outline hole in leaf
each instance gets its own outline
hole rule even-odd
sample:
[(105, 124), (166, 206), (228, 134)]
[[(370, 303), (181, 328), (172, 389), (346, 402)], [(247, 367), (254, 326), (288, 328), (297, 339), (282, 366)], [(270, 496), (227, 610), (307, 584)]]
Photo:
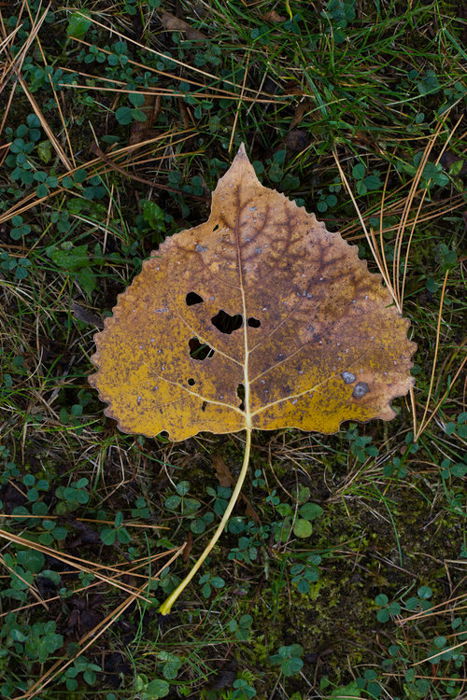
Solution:
[(239, 405), (240, 410), (244, 410), (245, 408), (244, 400), (245, 396), (245, 389), (244, 384), (239, 384), (237, 387), (237, 395), (241, 401)]
[(223, 310), (220, 310), (215, 316), (211, 318), (211, 321), (216, 328), (223, 333), (230, 334), (236, 330), (242, 327), (243, 323), (243, 317), (239, 314), (232, 316), (227, 313)]
[(201, 410), (204, 412), (205, 411), (207, 406), (207, 402), (205, 401), (204, 400), (201, 406)]
[(249, 327), (257, 328), (261, 326), (261, 322), (257, 319), (253, 317), (250, 317), (247, 322)]
[(189, 292), (186, 296), (186, 306), (190, 306), (201, 303), (203, 302), (203, 298), (201, 296), (194, 292)]
[(192, 386), (196, 383), (194, 378), (189, 378), (187, 381), (188, 385)]
[(216, 224), (213, 229), (213, 231), (214, 233), (217, 229), (218, 231), (219, 225), (220, 224)]
[(370, 390), (368, 384), (364, 382), (358, 382), (355, 387), (352, 393), (352, 397), (358, 399), (359, 399), (366, 395)]
[(202, 361), (213, 356), (214, 350), (210, 346), (205, 343), (200, 342), (199, 338), (193, 337), (189, 341), (190, 356), (196, 360)]

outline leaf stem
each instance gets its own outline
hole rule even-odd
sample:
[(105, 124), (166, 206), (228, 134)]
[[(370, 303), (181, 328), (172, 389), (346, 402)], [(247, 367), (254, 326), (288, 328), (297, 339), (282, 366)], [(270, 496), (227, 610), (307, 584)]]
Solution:
[(162, 615), (166, 615), (170, 613), (172, 606), (186, 587), (191, 581), (217, 542), (225, 527), (238, 499), (248, 470), (251, 446), (251, 437), (252, 431), (251, 427), (246, 427), (246, 434), (245, 449), (242, 467), (237, 481), (229, 502), (220, 522), (213, 535), (210, 541), (188, 574), (164, 602), (160, 607), (159, 611)]

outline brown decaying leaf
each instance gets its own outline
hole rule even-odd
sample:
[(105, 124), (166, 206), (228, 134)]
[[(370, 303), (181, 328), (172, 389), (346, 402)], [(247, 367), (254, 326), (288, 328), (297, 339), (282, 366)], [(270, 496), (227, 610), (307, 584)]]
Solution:
[(274, 23), (281, 23), (285, 21), (286, 21), (286, 17), (281, 16), (277, 11), (273, 10), (272, 10), (260, 16), (262, 20)]
[[(231, 472), (222, 455), (216, 453), (212, 455), (211, 460), (217, 476), (220, 486), (230, 488), (234, 487), (235, 480)], [(248, 517), (259, 523), (260, 519), (247, 497), (242, 493), (240, 497), (246, 505), (245, 513)]]
[(142, 122), (138, 121), (133, 122), (130, 133), (129, 144), (137, 144), (149, 139), (154, 136), (155, 132), (154, 126), (161, 109), (161, 95), (152, 95), (146, 94), (144, 97), (144, 102), (140, 109), (146, 116), (146, 121)]
[(101, 318), (96, 314), (90, 311), (78, 303), (73, 301), (71, 305), (71, 310), (75, 318), (87, 324), (93, 325), (100, 329), (104, 327), (104, 324)]
[(232, 487), (234, 480), (229, 468), (226, 463), (223, 457), (219, 454), (213, 454), (211, 460), (216, 473), (217, 478), (221, 487)]
[(290, 427), (325, 433), (337, 431), (342, 420), (392, 419), (391, 399), (405, 394), (413, 383), (409, 373), (415, 345), (407, 339), (408, 322), (397, 313), (379, 275), (368, 273), (366, 262), (358, 258), (357, 250), (285, 196), (260, 184), (242, 146), (229, 170), (217, 184), (208, 221), (168, 238), (143, 266), (143, 270), (119, 299), (112, 318), (106, 319), (104, 331), (95, 335), (97, 351), (92, 359), (98, 370), (89, 380), (109, 406), (105, 414), (117, 420), (121, 431), (154, 436), (165, 429), (172, 440), (182, 440), (203, 431), (226, 433), (254, 428), (263, 430)]
[(166, 31), (180, 31), (185, 33), (188, 40), (206, 40), (207, 37), (201, 32), (184, 20), (164, 11), (161, 16), (161, 23)]

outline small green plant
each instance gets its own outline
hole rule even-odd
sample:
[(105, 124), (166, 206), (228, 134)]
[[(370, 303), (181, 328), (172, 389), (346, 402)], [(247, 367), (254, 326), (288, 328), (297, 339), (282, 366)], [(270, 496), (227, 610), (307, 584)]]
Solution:
[(164, 505), (167, 510), (176, 513), (182, 518), (187, 519), (189, 528), (193, 534), (202, 534), (210, 524), (212, 524), (215, 518), (215, 514), (222, 515), (227, 503), (220, 495), (221, 487), (217, 491), (208, 487), (206, 490), (208, 494), (214, 497), (213, 512), (209, 510), (204, 513), (200, 513), (201, 503), (198, 499), (193, 498), (189, 496), (190, 488), (190, 482), (186, 481), (181, 481), (175, 487), (176, 493), (166, 498)]
[(401, 608), (400, 604), (395, 601), (390, 601), (386, 594), (379, 594), (375, 597), (374, 601), (376, 605), (379, 609), (376, 614), (377, 621), (384, 623), (395, 617), (401, 613)]
[(356, 11), (355, 0), (329, 0), (326, 4), (326, 8), (322, 13), (329, 23), (332, 29), (334, 41), (338, 44), (343, 43), (346, 37), (346, 33), (344, 30), (356, 19)]
[(375, 669), (366, 669), (363, 674), (363, 675), (358, 678), (355, 684), (359, 691), (366, 691), (369, 697), (376, 699), (381, 697), (385, 690), (379, 681), (380, 675)]
[(71, 276), (72, 279), (76, 279), (79, 284), (88, 295), (92, 293), (96, 287), (97, 282), (95, 274), (91, 266), (91, 259), (87, 244), (75, 245), (70, 241), (65, 241), (57, 245), (53, 244), (46, 249), (47, 255), (54, 265), (62, 272)]
[(33, 184), (35, 179), (35, 167), (33, 153), (42, 136), (41, 126), (38, 117), (34, 114), (29, 114), (26, 118), (26, 122), (19, 125), (14, 131), (10, 128), (5, 129), (7, 138), (11, 140), (10, 151), (5, 160), (6, 166), (11, 169), (10, 178), (14, 181), (27, 186)]
[(251, 685), (249, 681), (243, 678), (237, 678), (233, 683), (233, 691), (230, 696), (230, 700), (248, 700), (257, 696), (255, 688)]
[(177, 677), (180, 670), (183, 664), (183, 659), (175, 654), (164, 651), (160, 651), (157, 655), (159, 662), (162, 663), (162, 674), (165, 680), (173, 680)]
[(170, 685), (165, 679), (157, 679), (149, 680), (146, 675), (141, 674), (136, 677), (135, 684), (135, 690), (138, 695), (136, 696), (142, 700), (155, 700), (166, 697), (170, 691)]
[(341, 189), (341, 184), (337, 181), (330, 185), (327, 190), (319, 189), (317, 192), (319, 198), (316, 204), (316, 207), (319, 212), (323, 213), (336, 206), (338, 201), (336, 195)]
[(398, 457), (393, 457), (392, 460), (385, 464), (383, 470), (384, 477), (388, 477), (402, 479), (406, 477), (408, 473), (408, 468), (406, 464), (406, 459), (402, 459)]
[(278, 666), (282, 674), (287, 677), (297, 675), (303, 667), (303, 662), (302, 658), (304, 651), (303, 647), (299, 644), (294, 644), (287, 646), (281, 646), (276, 654), (269, 656), (269, 662), (274, 666)]
[(86, 477), (82, 477), (68, 486), (59, 486), (55, 491), (55, 495), (59, 500), (56, 506), (56, 513), (60, 515), (73, 511), (88, 503), (89, 499), (89, 493), (86, 487), (88, 486), (89, 481)]
[(147, 501), (144, 497), (140, 496), (135, 501), (134, 507), (131, 510), (131, 516), (134, 518), (147, 519), (151, 518), (151, 511)]
[[(467, 474), (467, 462), (459, 462), (453, 463), (450, 459), (446, 459), (441, 462), (440, 468), (441, 466), (440, 476), (443, 481), (454, 479), (463, 479)], [(466, 427), (463, 425), (462, 430)]]
[(327, 194), (322, 191), (318, 191), (319, 199), (318, 199), (316, 207), (319, 212), (323, 213), (337, 204), (337, 197), (333, 194)]
[[(429, 162), (424, 167), (421, 179), (421, 185), (429, 190), (432, 187), (445, 187), (449, 182), (449, 177), (444, 173), (442, 164)], [(420, 152), (414, 159), (414, 165), (418, 166), (422, 156)]]
[(258, 549), (251, 537), (244, 536), (239, 537), (237, 547), (232, 547), (227, 557), (231, 560), (235, 560), (249, 564), (250, 564), (256, 560), (258, 556)]
[(369, 458), (375, 457), (379, 454), (379, 450), (376, 446), (372, 444), (373, 441), (371, 436), (365, 435), (361, 435), (358, 427), (354, 424), (351, 424), (346, 432), (346, 439), (348, 439), (350, 444), (350, 450), (359, 462), (364, 462)]
[(311, 589), (311, 585), (319, 580), (320, 572), (318, 567), (321, 562), (321, 556), (317, 555), (308, 555), (303, 563), (298, 563), (291, 566), (290, 572), (292, 583), (301, 594), (308, 594)]
[[(346, 700), (349, 698), (361, 698), (361, 690), (357, 682), (352, 682), (344, 686), (335, 687), (330, 693), (327, 697), (331, 700)], [(321, 690), (327, 689), (329, 682), (322, 683), (321, 681), (320, 686)], [(327, 681), (326, 677), (324, 680)]]
[(23, 626), (17, 623), (15, 616), (9, 615), (6, 619), (5, 625), (0, 635), (5, 638), (6, 645), (16, 654), (25, 654), (28, 659), (32, 661), (36, 661), (42, 664), (51, 659), (54, 655), (63, 645), (64, 639), (62, 635), (56, 633), (56, 621), (40, 622), (33, 623), (31, 626)]
[(29, 473), (23, 477), (23, 483), (26, 488), (26, 494), (27, 498), (30, 503), (34, 503), (39, 500), (42, 492), (47, 492), (49, 489), (49, 483), (46, 479), (41, 479), (37, 480), (35, 476)]
[(97, 674), (102, 671), (101, 666), (91, 662), (84, 656), (78, 657), (70, 667), (66, 669), (62, 676), (65, 681), (66, 689), (72, 692), (78, 689), (79, 685), (78, 677), (81, 676), (82, 680), (89, 686), (92, 687), (96, 684), (98, 676)]
[[(430, 191), (434, 187), (445, 187), (449, 182), (449, 177), (444, 171), (442, 164), (429, 161), (424, 165), (420, 180), (420, 185)], [(423, 151), (419, 151), (413, 155), (411, 161), (407, 162), (399, 161), (396, 165), (397, 169), (413, 176), (415, 176), (418, 168), (423, 157)]]
[(19, 215), (12, 217), (11, 222), (13, 225), (10, 231), (10, 236), (13, 240), (17, 240), (24, 236), (29, 234), (32, 230), (30, 225), (24, 223), (24, 218)]
[(71, 13), (69, 16), (66, 32), (68, 37), (75, 37), (79, 39), (85, 38), (84, 37), (91, 26), (91, 22), (86, 16), (86, 12), (81, 12), (79, 13)]
[(380, 178), (380, 170), (373, 170), (369, 175), (366, 166), (361, 162), (352, 167), (352, 174), (355, 181), (356, 192), (361, 195), (365, 195), (369, 192), (381, 189), (383, 183)]
[(212, 576), (209, 572), (199, 577), (198, 582), (200, 586), (200, 591), (203, 597), (206, 599), (210, 598), (212, 594), (214, 589), (220, 589), (225, 586), (225, 582), (223, 578), (219, 576)]
[(234, 619), (230, 620), (227, 624), (227, 628), (229, 632), (233, 634), (238, 641), (248, 641), (251, 635), (251, 628), (253, 620), (252, 616), (248, 614), (243, 614), (238, 620)]
[(30, 272), (31, 262), (29, 259), (22, 257), (18, 257), (11, 255), (5, 251), (0, 250), (0, 269), (6, 272), (14, 273), (14, 279), (18, 280), (22, 280), (27, 278)]
[(4, 555), (4, 561), (8, 568), (10, 576), (9, 586), (4, 587), (0, 593), (0, 597), (9, 598), (16, 600), (22, 601), (26, 600), (28, 588), (32, 585), (36, 577), (45, 567), (45, 558), (42, 553), (31, 549), (24, 549), (17, 552), (15, 556), (9, 552)]
[(115, 116), (119, 124), (124, 125), (128, 125), (135, 121), (138, 122), (145, 122), (147, 119), (147, 115), (140, 109), (144, 104), (144, 95), (133, 93), (128, 95), (129, 102), (131, 103), (132, 107), (124, 106), (119, 107), (115, 112)]
[[(453, 661), (456, 668), (460, 668), (462, 666), (463, 658), (462, 650), (458, 648), (451, 648), (451, 647), (446, 636), (442, 635), (435, 637), (432, 641), (432, 646), (428, 650), (427, 655), (431, 664), (435, 665), (442, 661)], [(460, 635), (465, 637), (467, 635)]]
[(457, 263), (458, 258), (455, 250), (451, 249), (446, 243), (440, 242), (435, 249), (435, 253), (436, 259), (440, 266), (442, 273), (452, 269)]
[(115, 518), (113, 527), (104, 527), (101, 531), (100, 537), (103, 543), (108, 546), (114, 545), (115, 543), (124, 544), (128, 544), (131, 540), (131, 536), (127, 529), (123, 526), (124, 518), (122, 512), (116, 512)]
[(323, 511), (322, 507), (315, 503), (304, 503), (299, 507), (298, 512), (299, 517), (294, 521), (293, 531), (296, 536), (300, 538), (306, 538), (312, 535), (313, 529), (312, 522), (323, 515)]
[(417, 611), (425, 611), (429, 610), (432, 606), (431, 600), (433, 593), (432, 589), (428, 586), (424, 585), (425, 586), (420, 586), (417, 590), (417, 596), (412, 596), (405, 600), (404, 604), (407, 610), (414, 612)]

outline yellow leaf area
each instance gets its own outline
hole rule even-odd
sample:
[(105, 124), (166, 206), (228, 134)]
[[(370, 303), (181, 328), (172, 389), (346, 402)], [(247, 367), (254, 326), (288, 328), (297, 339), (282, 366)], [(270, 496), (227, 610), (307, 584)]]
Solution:
[(92, 359), (98, 370), (89, 380), (109, 406), (105, 413), (118, 421), (121, 431), (152, 436), (166, 430), (171, 440), (182, 440), (202, 431), (228, 433), (252, 428), (264, 430), (291, 427), (325, 433), (337, 431), (342, 420), (392, 419), (391, 399), (406, 394), (413, 382), (409, 374), (415, 345), (407, 339), (408, 324), (391, 305), (390, 293), (382, 286), (380, 276), (368, 272), (366, 263), (358, 258), (357, 250), (283, 195), (260, 184), (242, 146), (227, 173), (219, 181), (212, 198), (211, 212), (207, 222), (172, 236), (144, 264), (142, 271), (120, 298), (102, 332), (96, 335), (97, 352)]

